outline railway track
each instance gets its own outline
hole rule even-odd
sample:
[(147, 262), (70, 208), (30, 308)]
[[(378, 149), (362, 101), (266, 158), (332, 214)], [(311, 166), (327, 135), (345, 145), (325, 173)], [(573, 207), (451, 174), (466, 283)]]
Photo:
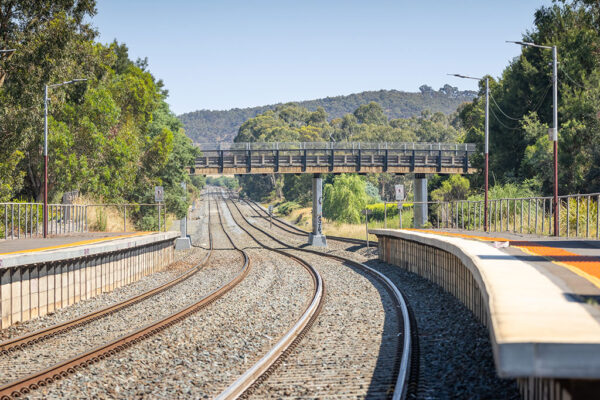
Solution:
[[(113, 355), (157, 334), (192, 315), (221, 297), (233, 288), (247, 276), (250, 268), (249, 258), (245, 251), (236, 248), (243, 257), (244, 263), (239, 273), (232, 279), (207, 295), (169, 315), (103, 344), (53, 365), (48, 368), (40, 370), (0, 386), (0, 399), (18, 398), (27, 395), (32, 391), (48, 385), (90, 365)], [(62, 328), (54, 327), (51, 328), (63, 329), (62, 334), (76, 326), (81, 326), (91, 322), (93, 318), (98, 319), (124, 309), (143, 300), (139, 298), (137, 301), (125, 302), (114, 305), (121, 308), (111, 310), (99, 310), (104, 313), (100, 316), (96, 313), (85, 316), (84, 321), (71, 321)], [(15, 349), (22, 349), (35, 343), (39, 343), (58, 333), (55, 330), (54, 334), (37, 332), (28, 340), (21, 336), (20, 343), (7, 348), (7, 352), (15, 351)], [(209, 252), (203, 262), (207, 262), (213, 249), (212, 238), (212, 233), (209, 233)], [(160, 287), (164, 291), (183, 281), (179, 280)], [(221, 220), (219, 220), (220, 224), (226, 234)], [(187, 273), (182, 276), (185, 281)]]
[[(388, 340), (398, 340), (397, 353), (392, 361), (388, 360), (388, 368), (391, 367), (395, 372), (393, 384), (393, 389), (389, 388), (390, 382), (372, 382), (368, 393), (377, 393), (395, 399), (405, 398), (409, 390), (413, 390), (417, 387), (415, 380), (418, 375), (418, 357), (413, 357), (417, 350), (412, 348), (416, 345), (416, 333), (411, 330), (411, 317), (406, 303), (402, 295), (393, 283), (386, 277), (365, 265), (344, 257), (308, 249), (295, 248), (275, 237), (263, 229), (251, 223), (245, 216), (235, 202), (224, 199), (231, 216), (235, 215), (228, 203), (232, 203), (236, 210), (236, 215), (239, 215), (246, 225), (257, 231), (282, 246), (286, 250), (278, 249), (289, 254), (293, 251), (308, 253), (314, 256), (329, 258), (345, 264), (362, 271), (370, 276), (385, 288), (395, 305), (389, 309), (394, 309), (402, 329), (393, 339), (389, 336)], [(287, 362), (288, 371), (293, 360), (287, 361), (286, 356), (289, 352), (272, 359), (270, 367), (262, 374), (251, 368), (244, 376), (248, 379), (254, 379), (249, 385), (249, 391), (242, 391), (244, 396), (249, 396), (261, 386), (276, 369), (277, 365), (283, 362)], [(301, 380), (311, 376), (310, 368), (299, 368), (298, 377), (291, 378)], [(248, 229), (236, 221), (241, 228), (250, 234)], [(322, 393), (308, 393), (309, 397)], [(351, 386), (354, 382), (348, 380), (347, 385)], [(282, 382), (290, 378), (281, 378)], [(380, 355), (382, 359), (388, 355)], [(383, 387), (375, 387), (380, 384)], [(290, 392), (283, 395), (290, 395)]]
[[(302, 315), (257, 362), (224, 391), (219, 395), (221, 399), (253, 396), (264, 382), (269, 382), (269, 377), (281, 368), (277, 367), (295, 356), (295, 351), (300, 348), (311, 327), (320, 320), (319, 315), (324, 306), (325, 298), (324, 281), (319, 272), (308, 260), (294, 253), (300, 252), (311, 253), (310, 257), (319, 256), (337, 260), (367, 272), (369, 268), (356, 262), (337, 255), (327, 255), (317, 251), (294, 248), (250, 223), (236, 204), (232, 202), (248, 228), (238, 222), (227, 201), (223, 198), (229, 214), (237, 225), (251, 238), (264, 248), (289, 258), (300, 264), (310, 274), (314, 290)], [(216, 206), (220, 227), (235, 250), (243, 256), (244, 264), (239, 274), (225, 284), (199, 300), (160, 320), (131, 332), (50, 367), (4, 385), (0, 389), (0, 399), (25, 397), (32, 391), (52, 383), (130, 347), (184, 320), (216, 300), (237, 285), (250, 273), (250, 257), (246, 251), (236, 245), (233, 239), (225, 228), (221, 207), (217, 201)], [(410, 358), (410, 321), (403, 321), (403, 329), (399, 337), (395, 335), (402, 348), (395, 358), (393, 367), (397, 377), (394, 383), (393, 391), (388, 389), (389, 397), (399, 399), (406, 395), (410, 364), (407, 360)], [(58, 331), (27, 340), (6, 348), (6, 354), (10, 354), (46, 340), (51, 337), (85, 325), (103, 317), (97, 313), (104, 309), (83, 317), (97, 316), (89, 322), (80, 321), (79, 326), (73, 319), (74, 327), (65, 326), (62, 331)], [(384, 286), (391, 296), (397, 300), (395, 307), (400, 319), (406, 314), (402, 296), (386, 278), (371, 270), (369, 274)], [(209, 251), (202, 263), (207, 263), (214, 249), (212, 234), (209, 222)], [(116, 312), (136, 303), (133, 298), (120, 304), (121, 308), (112, 312)], [(267, 244), (259, 235), (263, 235), (279, 244), (275, 246)], [(173, 282), (169, 282), (156, 289), (165, 287)], [(181, 278), (191, 272), (188, 271), (177, 278)], [(210, 199), (207, 195), (208, 206), (210, 210)]]
[(26, 347), (41, 343), (46, 340), (59, 334), (65, 333), (76, 328), (84, 326), (92, 322), (115, 313), (149, 298), (157, 295), (182, 282), (197, 273), (208, 261), (212, 254), (212, 234), (209, 227), (209, 247), (208, 252), (202, 260), (197, 265), (180, 275), (160, 286), (110, 306), (67, 321), (23, 335), (0, 342), (0, 354), (8, 355), (12, 352), (25, 349)]
[(238, 224), (241, 229), (257, 243), (262, 247), (270, 251), (283, 255), (288, 258), (304, 267), (309, 273), (313, 281), (313, 293), (310, 302), (300, 317), (288, 331), (278, 340), (274, 346), (249, 369), (245, 372), (220, 394), (216, 399), (234, 399), (249, 394), (265, 377), (276, 366), (278, 362), (296, 346), (310, 328), (315, 321), (323, 305), (325, 291), (323, 281), (320, 275), (314, 267), (302, 258), (285, 251), (266, 245), (259, 240), (245, 228)]
[[(272, 219), (274, 225), (289, 233), (298, 236), (307, 237), (310, 233), (280, 218), (273, 216)], [(366, 246), (366, 240), (360, 239), (341, 237), (342, 236), (327, 235), (327, 239), (345, 243), (354, 244), (362, 246)], [(251, 208), (256, 211), (259, 216), (264, 219), (268, 219), (270, 214), (259, 204), (252, 200), (243, 199), (243, 201)], [(375, 247), (377, 246), (377, 241), (369, 241), (369, 245)]]

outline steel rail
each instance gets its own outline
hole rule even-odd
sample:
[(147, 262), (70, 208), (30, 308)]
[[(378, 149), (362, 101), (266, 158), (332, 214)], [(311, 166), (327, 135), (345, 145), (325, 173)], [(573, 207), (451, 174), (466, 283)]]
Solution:
[[(293, 234), (298, 235), (308, 236), (309, 232), (295, 226), (289, 222), (275, 216), (273, 216), (273, 221), (280, 224), (274, 223), (278, 226), (283, 230)], [(357, 244), (364, 246), (366, 246), (366, 240), (354, 238), (349, 238), (330, 235), (326, 235), (327, 239), (346, 243)], [(249, 201), (245, 199), (243, 201), (247, 203), (253, 209), (257, 208), (268, 216), (268, 212), (259, 204), (252, 200)], [(369, 241), (370, 246), (377, 246), (378, 242), (376, 241)], [(292, 232), (285, 227), (293, 228), (296, 232)], [(283, 224), (286, 227), (280, 226)]]
[[(18, 398), (27, 394), (32, 390), (38, 389), (90, 365), (111, 356), (161, 332), (171, 326), (182, 321), (210, 304), (221, 297), (238, 284), (248, 275), (250, 268), (250, 260), (245, 251), (238, 249), (244, 256), (244, 264), (239, 274), (231, 280), (198, 301), (191, 304), (170, 315), (93, 349), (50, 367), (4, 385), (0, 387), (0, 400)], [(220, 220), (221, 227), (225, 230)], [(212, 247), (212, 235), (211, 237), (211, 249)]]
[[(370, 274), (380, 281), (386, 287), (396, 300), (403, 324), (403, 340), (402, 353), (399, 360), (398, 373), (392, 399), (396, 400), (405, 399), (407, 395), (409, 380), (416, 379), (416, 377), (411, 376), (411, 366), (419, 361), (411, 358), (411, 353), (417, 349), (413, 349), (413, 343), (417, 344), (413, 339), (413, 333), (411, 321), (410, 311), (408, 305), (400, 291), (391, 280), (379, 272), (363, 264), (342, 256), (322, 252), (314, 250), (294, 247), (280, 240), (269, 233), (265, 230), (249, 222), (236, 203), (230, 200), (235, 207), (242, 218), (248, 225), (261, 232), (276, 242), (284, 246), (297, 251), (305, 252), (337, 260), (346, 263), (363, 270)], [(257, 382), (261, 381), (261, 376), (256, 376)], [(225, 203), (230, 211), (229, 205), (226, 200)], [(246, 229), (237, 223), (242, 229)]]
[(266, 245), (260, 241), (244, 227), (235, 221), (228, 204), (225, 203), (235, 223), (255, 241), (264, 248), (292, 259), (304, 267), (309, 273), (313, 281), (314, 293), (311, 301), (301, 316), (296, 322), (277, 342), (263, 357), (222, 392), (217, 397), (217, 399), (234, 399), (249, 393), (256, 384), (269, 374), (281, 359), (291, 352), (309, 330), (316, 320), (323, 306), (325, 297), (325, 290), (323, 281), (320, 275), (316, 269), (306, 261), (299, 257), (279, 249), (274, 248)]
[(89, 313), (83, 315), (79, 317), (57, 324), (20, 336), (0, 342), (0, 353), (7, 355), (12, 351), (17, 351), (46, 340), (52, 337), (86, 325), (101, 318), (114, 314), (147, 299), (157, 295), (186, 280), (196, 274), (204, 267), (211, 257), (213, 248), (212, 243), (212, 233), (210, 229), (210, 204), (209, 206), (209, 251), (199, 263), (185, 272), (162, 285), (120, 302)]

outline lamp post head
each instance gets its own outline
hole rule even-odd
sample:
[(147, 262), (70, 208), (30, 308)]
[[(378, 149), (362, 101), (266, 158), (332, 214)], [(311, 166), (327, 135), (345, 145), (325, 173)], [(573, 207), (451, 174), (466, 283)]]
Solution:
[(519, 45), (526, 47), (530, 46), (533, 47), (548, 49), (551, 49), (556, 46), (551, 46), (539, 45), (531, 42), (515, 41), (506, 41), (506, 43), (511, 43)]
[(457, 78), (469, 79), (478, 80), (478, 81), (483, 79), (484, 78), (480, 78), (468, 76), (460, 74), (448, 74), (446, 75), (452, 76), (459, 77)]

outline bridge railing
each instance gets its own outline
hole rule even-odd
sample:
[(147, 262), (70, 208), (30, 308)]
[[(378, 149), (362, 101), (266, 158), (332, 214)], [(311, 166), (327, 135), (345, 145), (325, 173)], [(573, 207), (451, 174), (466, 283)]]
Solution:
[[(167, 211), (164, 204), (152, 203), (117, 203), (113, 204), (48, 204), (48, 235), (57, 236), (94, 231), (105, 231), (123, 228), (124, 232), (135, 230), (128, 218), (134, 212), (139, 212), (141, 208), (146, 207), (155, 208), (156, 223), (153, 229), (166, 230), (166, 221)], [(4, 239), (9, 240), (43, 236), (43, 204), (26, 202), (9, 202), (0, 204), (0, 240)], [(112, 223), (113, 227), (108, 226), (109, 213)]]
[[(488, 199), (488, 231), (547, 236), (554, 236), (553, 222), (554, 214), (552, 197), (526, 197), (522, 198)], [(559, 237), (574, 238), (589, 238), (600, 239), (600, 192), (599, 193), (581, 194), (563, 195), (558, 197), (558, 205)], [(449, 202), (427, 202), (428, 214), (428, 227), (437, 228), (477, 231), (484, 231), (484, 200), (460, 200)], [(402, 227), (411, 229), (415, 225), (411, 223)]]
[(227, 143), (198, 143), (195, 145), (203, 151), (225, 151), (264, 150), (268, 151), (275, 150), (359, 150), (391, 150), (404, 151), (408, 152), (413, 150), (428, 151), (461, 151), (474, 152), (476, 149), (476, 145), (471, 143), (439, 143), (417, 142), (253, 142)]

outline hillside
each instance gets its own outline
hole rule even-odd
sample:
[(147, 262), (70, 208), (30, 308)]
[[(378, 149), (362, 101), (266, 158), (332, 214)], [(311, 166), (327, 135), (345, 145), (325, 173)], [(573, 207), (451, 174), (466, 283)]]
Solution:
[[(428, 109), (434, 112), (440, 111), (447, 114), (454, 112), (460, 104), (471, 101), (477, 94), (473, 91), (460, 91), (454, 87), (447, 85), (437, 91), (428, 86), (422, 85), (419, 92), (406, 92), (394, 90), (367, 91), (362, 93), (298, 102), (296, 103), (310, 110), (314, 110), (319, 106), (324, 108), (330, 119), (337, 118), (352, 112), (361, 105), (374, 101), (382, 106), (388, 118), (408, 118), (419, 114), (424, 110)], [(278, 105), (278, 104), (241, 109), (237, 108), (225, 111), (201, 110), (180, 115), (179, 118), (184, 125), (186, 133), (195, 143), (210, 142), (231, 142), (236, 135), (241, 124), (247, 120)]]

